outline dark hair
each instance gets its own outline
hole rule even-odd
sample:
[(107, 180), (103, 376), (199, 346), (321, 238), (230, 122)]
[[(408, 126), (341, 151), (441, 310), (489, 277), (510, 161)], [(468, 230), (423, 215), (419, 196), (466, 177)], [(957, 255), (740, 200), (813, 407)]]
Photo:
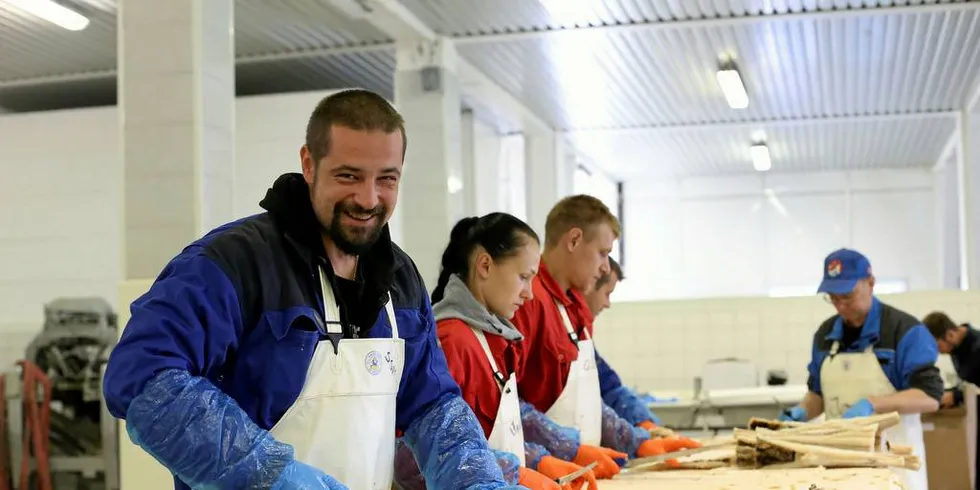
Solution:
[(611, 281), (613, 273), (615, 275), (617, 281), (621, 281), (625, 278), (621, 266), (611, 257), (609, 257), (610, 273), (600, 276), (596, 283), (595, 288), (599, 288)]
[(923, 319), (923, 323), (934, 337), (937, 339), (944, 337), (945, 333), (958, 327), (945, 313), (936, 311), (930, 313)]
[(399, 130), (403, 140), (403, 157), (407, 144), (404, 119), (385, 98), (371, 91), (360, 89), (353, 89), (339, 92), (326, 97), (320, 101), (312, 113), (308, 122), (305, 143), (316, 163), (330, 152), (331, 144), (331, 127), (336, 125), (359, 131), (382, 131), (389, 134)]
[(447, 285), (451, 275), (455, 274), (460, 276), (465, 280), (468, 275), (470, 255), (479, 245), (495, 260), (500, 260), (517, 254), (520, 247), (527, 243), (527, 238), (533, 239), (536, 243), (540, 243), (539, 237), (527, 223), (510, 214), (499, 212), (494, 212), (481, 217), (467, 217), (456, 223), (451, 232), (450, 240), (442, 256), (440, 273), (437, 284), (430, 297), (433, 304), (442, 300)]

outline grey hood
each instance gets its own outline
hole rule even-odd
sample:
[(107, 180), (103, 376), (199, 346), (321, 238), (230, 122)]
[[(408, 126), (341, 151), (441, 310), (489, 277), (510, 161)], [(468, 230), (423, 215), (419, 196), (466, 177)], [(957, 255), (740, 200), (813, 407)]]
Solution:
[(460, 319), (470, 326), (486, 333), (503, 337), (508, 340), (519, 340), (523, 338), (520, 332), (507, 320), (490, 313), (486, 307), (477, 301), (464, 282), (455, 274), (450, 277), (445, 289), (443, 299), (433, 306), (433, 312), (436, 320), (451, 319)]

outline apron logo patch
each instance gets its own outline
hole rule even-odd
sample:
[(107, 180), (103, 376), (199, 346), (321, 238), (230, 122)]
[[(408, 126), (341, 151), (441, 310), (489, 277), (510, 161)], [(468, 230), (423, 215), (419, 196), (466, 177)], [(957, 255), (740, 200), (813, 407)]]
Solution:
[(375, 376), (379, 374), (381, 370), (381, 354), (377, 351), (372, 350), (366, 355), (365, 360), (365, 367), (368, 373)]
[(393, 375), (395, 374), (397, 369), (396, 368), (391, 352), (387, 352), (384, 358), (389, 368), (391, 374)]
[(520, 421), (516, 420), (511, 420), (509, 427), (510, 432), (513, 436), (522, 433), (522, 426)]

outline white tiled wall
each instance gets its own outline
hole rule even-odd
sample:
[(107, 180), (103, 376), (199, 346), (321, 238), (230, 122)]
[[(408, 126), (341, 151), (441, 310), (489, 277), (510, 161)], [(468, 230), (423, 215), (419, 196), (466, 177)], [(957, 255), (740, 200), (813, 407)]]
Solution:
[(912, 290), (938, 289), (942, 287), (934, 190), (936, 179), (928, 169), (837, 173), (762, 175), (625, 183), (625, 271), (628, 279), (616, 290), (615, 299), (621, 301), (707, 297), (764, 296), (777, 289), (800, 288), (814, 291), (820, 279), (823, 257), (832, 250), (846, 245), (868, 254), (878, 279), (903, 282)]
[[(790, 377), (789, 384), (806, 383), (806, 366), (809, 361), (812, 337), (819, 324), (834, 313), (832, 306), (818, 296), (790, 298), (737, 298), (616, 303), (597, 318), (596, 339), (598, 350), (620, 375), (624, 383), (644, 391), (663, 392), (689, 392), (704, 363), (712, 359), (734, 357), (755, 361), (763, 375), (768, 369), (784, 369)], [(980, 292), (937, 291), (882, 295), (881, 300), (920, 318), (934, 310), (946, 311), (955, 321), (980, 321)]]

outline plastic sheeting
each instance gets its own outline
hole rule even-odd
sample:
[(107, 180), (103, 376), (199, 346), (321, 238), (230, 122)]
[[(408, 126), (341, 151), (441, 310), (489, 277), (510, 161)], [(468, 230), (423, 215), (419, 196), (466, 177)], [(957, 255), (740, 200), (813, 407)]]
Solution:
[[(426, 482), (420, 471), (414, 456), (402, 438), (396, 442), (394, 477), (395, 487), (399, 490), (427, 490)], [(508, 485), (515, 485), (519, 482), (520, 462), (517, 456), (510, 453), (499, 451), (493, 451), (498, 465), (501, 470)]]
[(494, 454), (490, 449), (478, 420), (464, 400), (459, 395), (446, 395), (426, 411), (424, 415), (413, 422), (405, 432), (404, 441), (414, 454), (428, 486), (435, 489), (465, 488), (470, 490), (509, 489), (522, 488), (515, 486), (508, 486)]
[[(526, 443), (532, 443), (543, 447), (554, 457), (567, 461), (572, 461), (578, 452), (580, 444), (579, 432), (575, 429), (563, 426), (556, 423), (529, 403), (520, 400), (523, 431)], [(539, 456), (535, 461), (534, 465), (531, 464), (532, 458), (530, 454), (526, 454), (528, 468), (535, 469)]]
[[(284, 472), (294, 461), (292, 447), (277, 441), (266, 431), (256, 425), (234, 400), (203, 378), (192, 376), (183, 370), (167, 370), (160, 373), (146, 384), (141, 394), (132, 400), (126, 415), (127, 430), (132, 441), (144, 449), (193, 489), (230, 488), (273, 488)], [(305, 472), (307, 477), (326, 476), (321, 472), (316, 476), (317, 470), (311, 468)], [(299, 477), (305, 469), (294, 467), (289, 474)], [(344, 488), (323, 486), (302, 488)]]
[[(627, 453), (631, 459), (635, 457), (638, 446), (651, 437), (647, 430), (636, 427), (623, 418), (619, 417), (613, 409), (607, 405), (603, 404), (601, 446)], [(620, 462), (616, 461), (622, 465), (625, 461)]]
[(631, 424), (636, 425), (645, 421), (650, 421), (657, 425), (661, 424), (660, 420), (648, 407), (648, 403), (644, 402), (634, 391), (625, 386), (621, 386), (610, 391), (603, 396), (604, 403), (610, 407), (622, 418)]

